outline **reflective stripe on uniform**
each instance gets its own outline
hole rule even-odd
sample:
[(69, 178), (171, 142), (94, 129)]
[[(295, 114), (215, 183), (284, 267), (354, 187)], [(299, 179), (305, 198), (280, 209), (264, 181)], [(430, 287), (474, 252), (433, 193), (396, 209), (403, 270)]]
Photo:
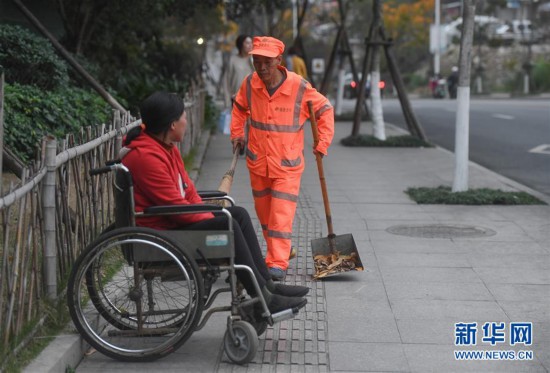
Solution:
[(292, 233), (293, 232), (284, 232), (272, 230), (268, 230), (268, 236), (274, 238), (291, 239)]
[(282, 199), (283, 200), (287, 200), (293, 202), (297, 202), (298, 198), (298, 195), (284, 192), (277, 191), (275, 190), (271, 190), (271, 193), (274, 198)]
[(302, 79), (297, 93), (295, 102), (294, 106), (294, 110), (293, 121), (294, 125), (299, 125), (299, 120), (301, 111), (301, 107), (304, 93), (307, 85), (307, 81), (303, 79)]
[(269, 188), (261, 190), (252, 190), (253, 196), (256, 197), (260, 198), (269, 195), (271, 195), (271, 189)]
[(281, 161), (281, 165), (284, 166), (289, 167), (293, 167), (297, 166), (301, 164), (301, 157), (298, 157), (298, 158), (290, 160), (291, 159), (282, 159)]
[(266, 131), (279, 132), (296, 133), (302, 130), (303, 126), (298, 124), (292, 125), (271, 124), (263, 123), (251, 120), (251, 124), (253, 128), (260, 130)]
[(265, 188), (267, 189), (259, 190), (253, 190), (252, 189), (253, 197), (260, 198), (270, 195), (274, 198), (285, 200), (293, 202), (297, 202), (298, 198), (298, 195), (290, 193), (273, 190), (269, 188)]
[(323, 113), (327, 110), (328, 110), (333, 107), (332, 106), (327, 104), (322, 107), (316, 112), (315, 113), (315, 118), (318, 120)]
[[(253, 73), (247, 77), (247, 90), (246, 97), (247, 95), (248, 106), (250, 109), (251, 111), (251, 90), (252, 92), (251, 83)], [(251, 115), (250, 116), (251, 118)]]
[(247, 111), (245, 110), (247, 109), (242, 106), (235, 100), (234, 103), (235, 106), (240, 110), (244, 112), (245, 111)]
[(255, 160), (257, 159), (257, 155), (253, 153), (253, 152), (249, 150), (249, 149), (247, 145), (246, 152), (247, 157), (251, 159), (251, 160)]

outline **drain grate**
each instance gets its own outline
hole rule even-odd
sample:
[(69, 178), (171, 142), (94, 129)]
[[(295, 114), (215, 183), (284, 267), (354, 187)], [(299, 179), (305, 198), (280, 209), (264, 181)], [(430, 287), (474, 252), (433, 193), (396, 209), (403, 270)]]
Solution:
[(443, 238), (484, 237), (496, 235), (496, 232), (488, 228), (460, 225), (452, 225), (430, 224), (428, 225), (398, 225), (387, 228), (386, 231), (392, 234), (406, 236), (424, 238)]

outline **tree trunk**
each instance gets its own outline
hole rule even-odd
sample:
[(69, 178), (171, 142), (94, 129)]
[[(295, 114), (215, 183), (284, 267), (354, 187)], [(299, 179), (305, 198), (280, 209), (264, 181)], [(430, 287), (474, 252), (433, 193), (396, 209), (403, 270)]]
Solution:
[(3, 171), (3, 160), (4, 138), (4, 125), (3, 121), (4, 105), (4, 73), (2, 68), (0, 68), (0, 197), (3, 197), (2, 191), (3, 175), (2, 171)]
[(472, 47), (474, 26), (475, 6), (475, 0), (464, 0), (463, 7), (463, 29), (461, 39), (459, 61), (459, 77), (457, 93), (457, 108), (455, 134), (455, 171), (452, 192), (468, 191), (468, 172), (469, 150), (469, 122), (470, 100), (470, 71), (472, 56)]

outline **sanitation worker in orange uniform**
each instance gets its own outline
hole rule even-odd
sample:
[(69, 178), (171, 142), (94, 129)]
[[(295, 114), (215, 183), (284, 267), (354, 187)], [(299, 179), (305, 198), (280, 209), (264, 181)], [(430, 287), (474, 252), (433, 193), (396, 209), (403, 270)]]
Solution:
[[(251, 52), (255, 71), (244, 79), (236, 95), (232, 112), (231, 137), (234, 151), (238, 145), (246, 154), (256, 212), (262, 227), (264, 237), (267, 243), (266, 263), (273, 279), (281, 281), (285, 278), (291, 247), (292, 226), (299, 192), (301, 178), (304, 168), (304, 126), (309, 116), (307, 102), (312, 101), (319, 131), (319, 142), (313, 152), (325, 155), (334, 135), (334, 117), (333, 108), (327, 98), (315, 90), (305, 79), (281, 66), (285, 46), (281, 41), (272, 37), (262, 36), (253, 38), (253, 48)], [(246, 125), (248, 117), (250, 125)]]

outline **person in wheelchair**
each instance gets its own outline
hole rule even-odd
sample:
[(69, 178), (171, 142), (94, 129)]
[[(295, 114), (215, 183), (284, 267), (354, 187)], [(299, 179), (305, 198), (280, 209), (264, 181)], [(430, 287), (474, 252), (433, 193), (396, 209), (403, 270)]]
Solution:
[[(133, 129), (127, 134), (120, 155), (121, 161), (131, 171), (134, 188), (135, 210), (140, 211), (152, 206), (167, 205), (198, 204), (203, 203), (185, 169), (180, 152), (174, 143), (183, 141), (187, 123), (183, 100), (175, 94), (159, 91), (152, 94), (141, 103), (140, 110), (142, 125)], [(303, 297), (309, 292), (309, 287), (287, 285), (273, 282), (266, 266), (250, 216), (244, 208), (238, 206), (228, 207), (234, 221), (235, 263), (250, 266), (258, 282), (267, 305), (271, 313), (276, 313), (289, 308), (303, 308), (308, 301)], [(215, 216), (211, 213), (186, 214), (143, 217), (136, 220), (136, 225), (162, 230), (176, 229), (189, 230), (218, 230), (227, 228), (227, 218), (223, 216)], [(256, 292), (252, 281), (247, 273), (237, 270), (237, 276), (250, 296), (255, 296)]]

